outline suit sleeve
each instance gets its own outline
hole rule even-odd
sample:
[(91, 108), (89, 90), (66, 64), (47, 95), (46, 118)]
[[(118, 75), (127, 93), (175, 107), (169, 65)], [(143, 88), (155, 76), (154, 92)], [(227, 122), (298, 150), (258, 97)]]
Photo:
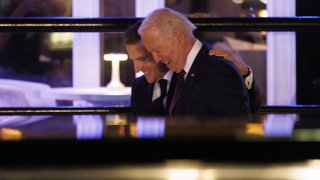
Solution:
[(215, 113), (222, 116), (243, 117), (251, 117), (248, 92), (246, 88), (242, 77), (233, 64), (230, 63), (226, 60), (222, 60), (215, 64), (215, 72), (210, 76), (216, 76), (216, 78), (211, 78), (212, 82), (212, 85), (210, 85), (210, 90), (209, 95), (211, 92), (211, 97), (214, 97), (209, 101), (212, 101), (211, 106), (212, 110), (219, 110)]
[(135, 101), (136, 95), (136, 91), (135, 93), (136, 89), (136, 85), (137, 79), (135, 79), (132, 85), (131, 94), (131, 106), (130, 104), (131, 108), (131, 116), (135, 116), (137, 115), (136, 110), (136, 99)]
[(253, 80), (252, 88), (251, 89), (247, 89), (248, 91), (250, 103), (250, 109), (252, 114), (256, 114), (259, 110), (261, 105), (261, 92), (255, 80)]

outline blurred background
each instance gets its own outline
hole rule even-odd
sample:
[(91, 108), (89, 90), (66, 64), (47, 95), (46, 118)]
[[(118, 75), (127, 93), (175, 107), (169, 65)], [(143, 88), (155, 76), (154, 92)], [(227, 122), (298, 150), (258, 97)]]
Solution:
[[(74, 36), (81, 33), (65, 33), (0, 33), (0, 78), (7, 79), (14, 79), (27, 81), (44, 83), (52, 87), (70, 87), (75, 86), (74, 73), (74, 47), (77, 42), (74, 41)], [(254, 74), (263, 96), (263, 104), (266, 104), (267, 98), (267, 73), (266, 68), (267, 54), (267, 32), (199, 32), (198, 36), (210, 47), (214, 47), (218, 44), (238, 53), (244, 61), (252, 67)], [(296, 104), (320, 104), (320, 63), (317, 51), (319, 48), (319, 36), (317, 32), (311, 33), (300, 32), (296, 34), (296, 68)], [(165, 6), (176, 10), (184, 14), (189, 17), (253, 17), (268, 17), (267, 6), (268, 0), (165, 0)], [(0, 17), (73, 17), (73, 6), (80, 1), (74, 0), (0, 0)], [(111, 62), (103, 61), (103, 54), (115, 52), (120, 53), (127, 53), (122, 43), (124, 37), (122, 32), (116, 33), (99, 33), (100, 48), (99, 85), (104, 86), (110, 82), (111, 78)], [(136, 0), (99, 0), (100, 10), (99, 17), (136, 17)], [(320, 14), (319, 9), (320, 2), (309, 0), (296, 0), (296, 15), (301, 16), (316, 16)], [(136, 75), (133, 68), (133, 63), (129, 60), (120, 63), (120, 80), (124, 85), (130, 87)], [(88, 66), (81, 70), (84, 74), (92, 69)]]

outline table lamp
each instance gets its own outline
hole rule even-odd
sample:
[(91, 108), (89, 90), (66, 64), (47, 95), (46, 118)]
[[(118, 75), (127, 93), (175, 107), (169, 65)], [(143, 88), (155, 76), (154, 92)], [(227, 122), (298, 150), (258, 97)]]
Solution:
[(127, 54), (117, 53), (107, 53), (109, 54), (104, 54), (104, 60), (107, 61), (111, 61), (112, 63), (112, 72), (111, 81), (107, 84), (107, 88), (109, 89), (116, 90), (120, 90), (124, 88), (125, 87), (124, 84), (121, 83), (120, 78), (120, 65), (119, 67), (120, 61), (125, 61), (128, 59), (128, 55)]

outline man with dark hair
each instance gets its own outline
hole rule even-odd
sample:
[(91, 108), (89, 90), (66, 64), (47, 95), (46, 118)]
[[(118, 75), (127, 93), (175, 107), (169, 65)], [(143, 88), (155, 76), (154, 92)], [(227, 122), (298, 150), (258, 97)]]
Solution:
[(137, 32), (138, 28), (140, 27), (141, 21), (138, 21), (137, 23), (129, 27), (125, 32), (125, 38), (124, 42), (130, 59), (134, 62), (134, 67), (136, 73), (142, 71), (144, 75), (135, 79), (132, 86), (132, 94), (131, 101), (132, 115), (136, 116), (139, 115), (152, 115), (156, 116), (165, 115), (165, 105), (167, 97), (166, 92), (168, 91), (171, 79), (173, 73), (162, 63), (155, 63), (153, 59), (151, 54), (145, 48), (141, 41), (140, 35)]

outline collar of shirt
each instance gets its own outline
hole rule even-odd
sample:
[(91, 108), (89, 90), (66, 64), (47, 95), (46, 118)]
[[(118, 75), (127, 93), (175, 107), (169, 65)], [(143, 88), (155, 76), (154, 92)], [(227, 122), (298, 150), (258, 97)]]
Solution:
[(245, 80), (245, 84), (248, 90), (250, 90), (252, 88), (253, 80), (253, 73), (251, 67), (248, 66), (249, 70), (250, 68), (249, 75), (243, 80)]
[(185, 79), (187, 75), (190, 70), (191, 67), (196, 57), (202, 46), (202, 44), (197, 38), (192, 48), (187, 57), (186, 63), (184, 67), (184, 71), (186, 72), (185, 77)]
[[(161, 90), (160, 86), (158, 82), (156, 82), (155, 81), (153, 90), (152, 101), (153, 101), (159, 97), (161, 96)], [(166, 79), (167, 81), (167, 93), (171, 82), (172, 74), (173, 76), (173, 71), (171, 71), (169, 70), (164, 76), (164, 77), (160, 79)], [(163, 99), (166, 100), (166, 97)]]

